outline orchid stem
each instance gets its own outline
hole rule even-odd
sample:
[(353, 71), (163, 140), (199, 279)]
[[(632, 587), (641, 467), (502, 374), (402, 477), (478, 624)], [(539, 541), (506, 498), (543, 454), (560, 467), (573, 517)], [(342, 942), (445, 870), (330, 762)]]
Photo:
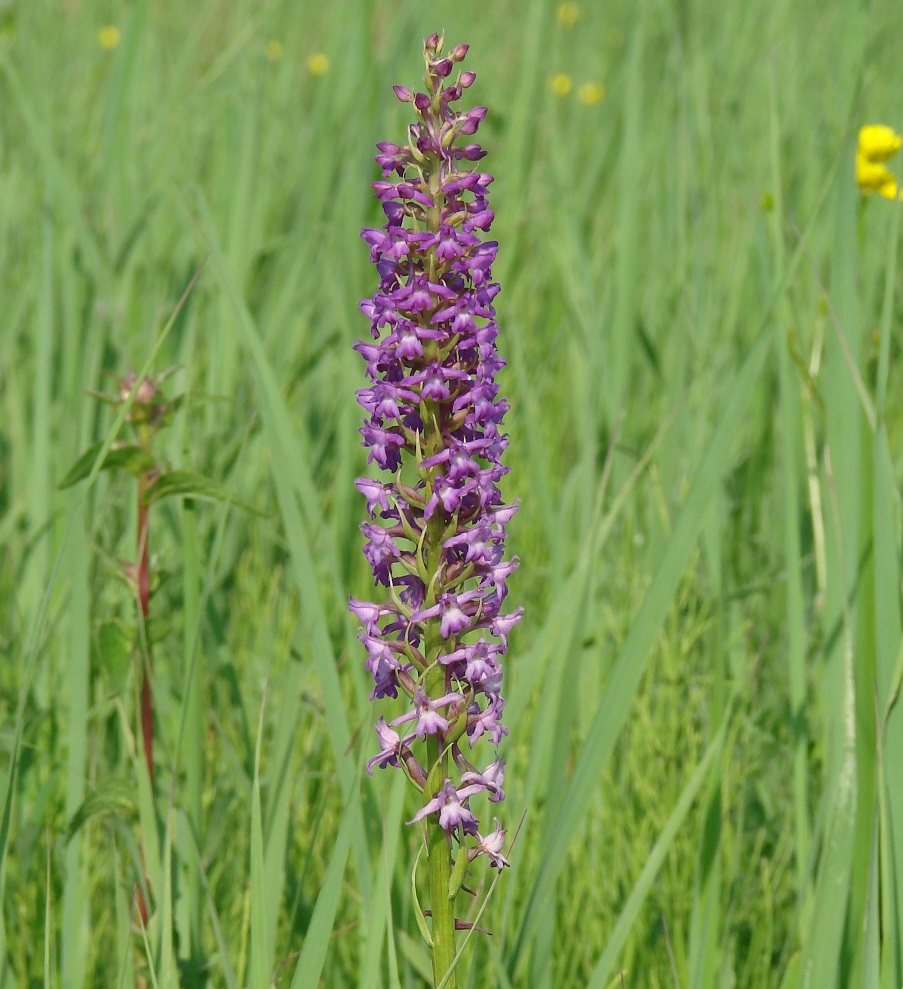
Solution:
[[(435, 985), (439, 985), (452, 966), (455, 955), (455, 931), (454, 902), (449, 896), (452, 861), (448, 835), (439, 823), (438, 816), (431, 815), (427, 825), (431, 907), (433, 968)], [(439, 788), (448, 774), (448, 753), (439, 755), (439, 743), (435, 736), (429, 742), (429, 763), (431, 770), (436, 761), (440, 762), (440, 770), (438, 774)], [(446, 989), (456, 989), (456, 978), (453, 972), (445, 984)]]

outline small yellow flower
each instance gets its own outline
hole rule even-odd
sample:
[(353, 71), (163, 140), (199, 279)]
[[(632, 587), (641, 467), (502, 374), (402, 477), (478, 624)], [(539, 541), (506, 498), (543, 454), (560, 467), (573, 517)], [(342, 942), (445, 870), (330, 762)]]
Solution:
[(903, 139), (891, 127), (884, 125), (867, 125), (860, 128), (858, 143), (858, 152), (872, 162), (884, 162), (888, 160), (900, 149)]
[(580, 10), (579, 5), (571, 0), (567, 0), (559, 5), (557, 9), (556, 16), (559, 24), (568, 28), (573, 27), (579, 18), (580, 14)]
[(572, 88), (572, 80), (570, 76), (564, 73), (559, 73), (552, 77), (549, 82), (549, 86), (551, 90), (556, 96), (563, 97), (567, 96), (570, 92)]
[(897, 199), (897, 184), (896, 177), (883, 163), (872, 161), (862, 154), (857, 152), (856, 161), (856, 178), (861, 191), (866, 195), (876, 192), (884, 198)]
[(903, 145), (903, 139), (890, 127), (883, 125), (866, 125), (860, 129), (856, 157), (856, 180), (863, 194), (869, 195), (875, 192), (885, 198), (898, 199), (898, 185), (895, 175), (885, 164)]
[(98, 33), (98, 41), (101, 47), (106, 50), (110, 50), (114, 49), (120, 44), (121, 38), (121, 33), (118, 27), (111, 25), (107, 25), (100, 29)]
[(271, 39), (267, 43), (264, 49), (264, 54), (267, 59), (272, 62), (276, 62), (282, 58), (284, 54), (284, 47), (281, 42), (275, 39)]
[(327, 57), (324, 53), (316, 53), (307, 60), (307, 67), (310, 74), (316, 77), (322, 76), (328, 71), (329, 65), (329, 61)]
[(605, 88), (602, 84), (595, 82), (590, 82), (582, 85), (578, 91), (578, 98), (580, 102), (587, 106), (592, 106), (602, 102), (605, 96)]

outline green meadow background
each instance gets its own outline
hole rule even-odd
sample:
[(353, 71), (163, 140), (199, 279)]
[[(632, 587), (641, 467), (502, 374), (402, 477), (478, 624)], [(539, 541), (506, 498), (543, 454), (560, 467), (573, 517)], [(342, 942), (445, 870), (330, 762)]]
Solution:
[[(504, 391), (510, 398), (507, 496), (522, 501), (508, 543), (521, 560), (509, 601), (526, 609), (507, 660), (504, 823), (518, 840), (484, 910), (458, 970), (462, 987), (757, 989), (903, 987), (903, 742), (900, 549), (903, 296), (897, 286), (900, 205), (859, 195), (852, 172), (856, 130), (867, 122), (903, 126), (903, 6), (896, 2), (660, 0), (581, 2), (574, 26), (560, 24), (553, 1), (340, 2), (5, 1), (0, 22), (0, 989), (111, 987), (422, 987), (431, 983), (410, 892), (420, 832), (404, 825), (417, 806), (400, 773), (363, 774), (376, 717), (347, 599), (371, 591), (358, 528), (365, 508), (352, 480), (367, 471), (354, 395), (365, 375), (351, 344), (368, 330), (356, 303), (376, 285), (358, 229), (381, 222), (372, 194), (374, 142), (404, 140), (408, 120), (390, 85), (418, 85), (422, 39), (434, 29), (471, 44), (469, 104), (490, 107), (481, 135), (493, 184)], [(151, 511), (156, 782), (150, 787), (135, 731), (140, 663), (135, 601), (121, 567), (135, 556), (134, 478), (105, 470), (64, 491), (56, 487), (82, 450), (130, 435), (115, 410), (93, 398), (130, 370), (156, 374), (175, 364), (166, 392), (188, 396), (156, 448), (167, 464), (212, 477), (230, 497), (165, 499)], [(490, 877), (475, 869), (473, 907), (459, 900), (471, 921), (490, 893)], [(134, 888), (147, 880), (148, 927), (137, 924)], [(587, 106), (578, 96), (584, 83), (604, 85), (604, 100)], [(563, 72), (574, 86), (562, 97), (549, 84)], [(99, 43), (106, 26), (121, 32), (113, 48)], [(324, 75), (309, 70), (316, 53), (329, 59)], [(183, 309), (176, 303), (203, 264)]]

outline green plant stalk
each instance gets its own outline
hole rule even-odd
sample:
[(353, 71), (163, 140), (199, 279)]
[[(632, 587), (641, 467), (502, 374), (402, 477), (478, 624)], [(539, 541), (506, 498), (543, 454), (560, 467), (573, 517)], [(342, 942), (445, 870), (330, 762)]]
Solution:
[[(427, 826), (428, 863), (432, 925), (432, 960), (435, 986), (443, 985), (449, 989), (456, 989), (457, 981), (453, 968), (455, 955), (455, 929), (454, 900), (450, 886), (452, 866), (450, 842), (437, 814), (429, 816)], [(446, 691), (444, 667), (438, 661), (442, 645), (439, 619), (434, 619), (426, 629), (425, 657), (429, 665), (424, 678), (424, 689), (430, 698), (442, 696)], [(440, 516), (437, 512), (427, 524), (423, 550), (429, 579), (425, 603), (427, 607), (435, 603), (438, 572), (441, 565), (442, 545), (444, 534)], [(427, 785), (424, 800), (431, 800), (442, 787), (448, 775), (448, 750), (442, 751), (437, 736), (430, 736), (427, 746)], [(424, 404), (424, 452), (428, 458), (443, 450), (442, 431), (433, 402), (428, 400)], [(439, 161), (428, 155), (426, 169), (434, 202), (441, 196)], [(440, 208), (434, 207), (427, 211), (427, 230), (436, 234), (440, 229)], [(429, 273), (431, 280), (437, 277), (437, 260), (434, 248), (430, 253)], [(433, 478), (429, 476), (426, 486), (431, 487)]]
[[(450, 843), (437, 815), (429, 815), (427, 827), (428, 864), (432, 922), (432, 947), (434, 980), (437, 987), (451, 970), (445, 985), (448, 989), (456, 989), (456, 977), (451, 969), (455, 955), (455, 932), (454, 899), (449, 893), (452, 865)], [(439, 622), (436, 618), (426, 629), (426, 659), (430, 664), (424, 678), (424, 689), (432, 699), (445, 693), (445, 669), (438, 661), (442, 642)], [(427, 747), (427, 783), (423, 801), (431, 800), (442, 787), (448, 775), (449, 753), (441, 749), (438, 736), (429, 736)], [(427, 525), (426, 546), (427, 568), (431, 578), (435, 575), (440, 564), (443, 533), (440, 518), (436, 513)], [(434, 416), (427, 415), (426, 446), (429, 455), (441, 445), (441, 437)], [(427, 594), (427, 606), (435, 602), (435, 581), (431, 580)]]
[[(452, 863), (448, 837), (439, 823), (438, 815), (430, 815), (427, 831), (431, 907), (432, 915), (432, 955), (435, 986), (439, 985), (452, 968), (455, 955), (455, 930), (454, 901), (449, 894)], [(440, 789), (447, 775), (448, 753), (439, 753), (439, 744), (435, 736), (428, 743), (430, 773), (428, 778), (437, 780), (433, 791)], [(444, 984), (449, 989), (455, 989), (457, 982), (453, 972)], [(438, 772), (433, 772), (433, 767), (438, 767)], [(463, 850), (458, 854), (467, 854)]]
[[(194, 508), (192, 502), (184, 502), (182, 513), (183, 551), (183, 596), (185, 604), (184, 652), (185, 656), (187, 707), (183, 756), (186, 773), (186, 807), (191, 828), (199, 841), (202, 833), (202, 802), (204, 759), (204, 708), (202, 652), (198, 644), (200, 620), (197, 531)], [(187, 891), (190, 940), (190, 954), (193, 960), (201, 955), (200, 937), (202, 906), (200, 863), (196, 860), (189, 860), (187, 867)]]
[[(801, 897), (808, 881), (811, 840), (808, 801), (808, 758), (809, 730), (806, 718), (806, 646), (804, 620), (805, 608), (804, 604), (799, 523), (800, 506), (798, 472), (800, 457), (800, 432), (805, 430), (800, 403), (798, 383), (794, 379), (788, 340), (784, 336), (794, 319), (790, 305), (785, 294), (778, 306), (778, 315), (774, 322), (780, 398), (782, 495), (784, 531), (784, 555), (786, 563), (786, 615), (788, 634), (788, 666), (793, 742), (793, 779), (795, 850), (797, 886)], [(783, 233), (785, 223), (780, 162), (780, 123), (778, 115), (777, 86), (773, 77), (770, 88), (770, 158), (774, 201), (771, 217), (770, 231), (775, 263), (775, 283), (779, 285), (784, 276), (786, 262)]]
[[(69, 702), (67, 767), (66, 774), (66, 816), (70, 821), (85, 798), (88, 743), (90, 621), (90, 604), (87, 547), (83, 512), (79, 510), (72, 522), (72, 536), (68, 549), (68, 568), (72, 576), (72, 606), (69, 636), (69, 653), (65, 676), (66, 690)], [(82, 989), (85, 983), (88, 934), (77, 921), (83, 913), (87, 892), (87, 870), (85, 864), (86, 843), (83, 833), (75, 834), (66, 847), (62, 902), (61, 957), (61, 983), (72, 989)]]

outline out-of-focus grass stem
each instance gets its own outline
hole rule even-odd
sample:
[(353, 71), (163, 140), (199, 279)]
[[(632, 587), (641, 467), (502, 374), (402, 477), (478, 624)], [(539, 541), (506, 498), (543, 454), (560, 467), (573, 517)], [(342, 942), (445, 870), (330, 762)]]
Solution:
[[(800, 435), (802, 430), (799, 389), (791, 364), (787, 334), (793, 324), (792, 313), (787, 297), (783, 294), (774, 317), (775, 341), (778, 364), (780, 397), (782, 495), (786, 589), (785, 601), (788, 639), (788, 666), (793, 745), (793, 773), (795, 856), (798, 889), (801, 893), (807, 885), (810, 842), (808, 799), (808, 735), (806, 723), (805, 619), (803, 599), (800, 538), (801, 510), (799, 493)], [(786, 263), (782, 177), (780, 157), (780, 123), (777, 96), (777, 82), (772, 71), (771, 83), (770, 130), (771, 191), (773, 199), (770, 227), (776, 284), (781, 281)]]
[[(185, 766), (186, 780), (185, 804), (190, 828), (198, 837), (203, 834), (202, 809), (205, 739), (204, 696), (205, 670), (202, 660), (203, 653), (199, 643), (200, 620), (199, 605), (199, 566), (196, 516), (193, 502), (183, 504), (181, 513), (184, 623), (183, 627), (184, 663), (186, 682), (183, 688), (187, 695), (183, 745), (180, 754)], [(188, 880), (186, 892), (188, 919), (191, 943), (190, 954), (194, 961), (200, 953), (202, 895), (201, 890), (200, 862), (195, 858), (189, 858), (187, 864)]]

